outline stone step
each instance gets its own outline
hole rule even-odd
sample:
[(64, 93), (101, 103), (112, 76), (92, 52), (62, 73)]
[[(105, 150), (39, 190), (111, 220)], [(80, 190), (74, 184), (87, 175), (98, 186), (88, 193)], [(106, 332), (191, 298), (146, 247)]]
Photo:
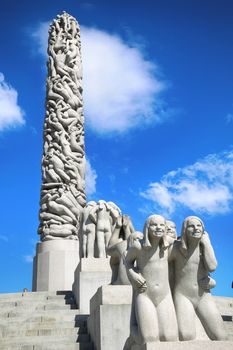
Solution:
[(90, 338), (88, 334), (75, 334), (71, 335), (67, 335), (65, 336), (63, 335), (59, 336), (59, 335), (54, 336), (46, 335), (28, 336), (24, 336), (8, 338), (1, 338), (1, 342), (0, 345), (3, 346), (11, 346), (15, 344), (28, 345), (50, 344), (65, 343), (77, 342), (80, 343), (88, 343), (90, 342)]
[(226, 322), (225, 320), (224, 325), (225, 329), (228, 335), (229, 340), (233, 341), (233, 322)]
[(79, 309), (65, 309), (53, 310), (49, 309), (43, 310), (37, 310), (37, 311), (29, 309), (30, 310), (26, 310), (22, 308), (21, 310), (17, 309), (13, 311), (7, 312), (9, 311), (5, 311), (5, 313), (0, 314), (0, 320), (2, 319), (9, 318), (13, 318), (28, 319), (31, 317), (52, 317), (52, 316), (57, 318), (65, 316), (67, 320), (70, 319), (74, 318), (75, 316), (79, 314)]
[[(40, 336), (69, 336), (73, 338), (78, 337), (78, 336), (82, 337), (82, 341), (88, 337), (86, 328), (54, 328), (46, 328), (46, 327), (38, 329), (37, 328), (25, 329), (19, 327), (16, 329), (6, 329), (2, 328), (0, 331), (0, 343), (8, 338), (16, 338)], [(86, 341), (89, 341), (89, 337), (88, 340)]]
[(47, 312), (42, 313), (27, 315), (27, 317), (16, 317), (0, 318), (0, 324), (10, 325), (14, 322), (16, 324), (24, 324), (28, 323), (32, 324), (37, 323), (48, 323), (67, 322), (67, 321), (71, 322), (75, 322), (75, 326), (78, 327), (82, 327), (80, 326), (86, 325), (87, 320), (87, 316), (83, 315), (73, 314), (72, 310), (69, 311), (71, 312), (58, 313), (60, 314)]
[(10, 322), (1, 322), (0, 320), (0, 334), (2, 329), (13, 330), (17, 328), (22, 329), (29, 329), (27, 330), (34, 329), (43, 329), (47, 328), (51, 329), (68, 328), (76, 328), (85, 329), (87, 328), (86, 323), (87, 322), (79, 320), (75, 321), (76, 320), (68, 321), (63, 321), (57, 320), (59, 321), (54, 320), (46, 322), (46, 321), (39, 320), (37, 323), (37, 321), (31, 322), (23, 321), (25, 322), (11, 321), (10, 319)]
[(15, 301), (27, 300), (36, 301), (56, 300), (62, 301), (68, 299), (74, 299), (74, 297), (72, 293), (62, 294), (56, 294), (56, 292), (30, 292), (32, 293), (21, 294), (21, 293), (1, 294), (0, 295), (0, 302)]
[(33, 298), (40, 299), (49, 296), (59, 296), (72, 295), (72, 293), (71, 291), (63, 292), (59, 292), (53, 291), (55, 292), (41, 291), (37, 292), (28, 292), (22, 293), (24, 292), (12, 293), (0, 293), (0, 300), (5, 299), (18, 299), (26, 297), (29, 298)]
[(20, 343), (9, 345), (1, 346), (0, 344), (0, 350), (93, 350), (93, 345), (90, 343), (75, 343), (67, 342), (51, 343), (51, 344), (47, 342), (48, 343), (42, 344), (24, 344)]
[(214, 299), (219, 310), (222, 315), (224, 315), (233, 316), (233, 298), (229, 297), (214, 296)]
[(68, 305), (76, 305), (74, 298), (60, 298), (60, 296), (50, 296), (52, 297), (47, 297), (43, 299), (36, 299), (30, 298), (12, 299), (8, 299), (0, 300), (0, 311), (2, 307), (3, 308), (18, 306), (32, 304), (42, 304), (46, 305), (49, 304)]
[(60, 302), (69, 301), (73, 303), (75, 302), (75, 299), (73, 294), (70, 290), (65, 292), (37, 292), (17, 293), (4, 293), (0, 294), (0, 303), (9, 302), (30, 301), (34, 302), (39, 301), (43, 302), (52, 301)]
[(55, 303), (53, 302), (46, 303), (26, 302), (19, 302), (17, 303), (8, 303), (0, 304), (0, 314), (17, 310), (21, 311), (42, 310), (64, 310), (77, 309), (77, 308), (76, 304)]

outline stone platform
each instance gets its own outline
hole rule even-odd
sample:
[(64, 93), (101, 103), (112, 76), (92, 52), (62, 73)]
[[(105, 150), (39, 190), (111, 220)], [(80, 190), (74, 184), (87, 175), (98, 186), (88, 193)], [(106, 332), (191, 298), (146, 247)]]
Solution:
[(76, 268), (79, 262), (79, 241), (77, 240), (53, 239), (55, 240), (51, 240), (37, 243), (36, 250), (36, 255), (33, 261), (33, 291), (47, 291), (68, 290), (72, 290), (72, 286), (74, 281), (74, 276)]
[[(132, 295), (132, 287), (130, 286), (105, 285), (105, 286), (100, 287), (90, 301), (90, 315), (88, 319), (88, 331), (94, 345), (94, 349), (99, 350), (123, 350), (124, 345), (130, 333), (130, 319)], [(205, 333), (202, 325), (198, 318), (196, 320), (197, 331), (198, 335), (196, 341), (188, 342), (159, 342), (142, 346), (134, 346), (131, 350), (197, 350), (203, 350), (203, 348), (214, 350), (233, 350), (233, 298), (217, 297), (213, 297), (224, 321), (224, 326), (230, 342), (225, 342), (211, 341)], [(190, 345), (192, 349), (188, 349)]]
[(148, 343), (142, 346), (133, 346), (131, 350), (232, 350), (233, 348), (233, 341), (186, 341), (184, 342), (166, 342)]
[(93, 296), (97, 291), (100, 286), (110, 284), (112, 272), (110, 267), (109, 258), (82, 258), (75, 272), (75, 279), (73, 287), (73, 292), (75, 296), (76, 301), (82, 314), (90, 314), (90, 301)]

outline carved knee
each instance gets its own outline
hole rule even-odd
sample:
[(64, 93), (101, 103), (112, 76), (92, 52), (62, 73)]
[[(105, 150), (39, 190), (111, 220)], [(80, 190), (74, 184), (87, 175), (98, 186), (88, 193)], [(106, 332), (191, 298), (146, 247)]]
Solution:
[(196, 332), (197, 331), (193, 330), (189, 329), (191, 330), (179, 330), (179, 338), (181, 341), (185, 341), (194, 340), (196, 337)]

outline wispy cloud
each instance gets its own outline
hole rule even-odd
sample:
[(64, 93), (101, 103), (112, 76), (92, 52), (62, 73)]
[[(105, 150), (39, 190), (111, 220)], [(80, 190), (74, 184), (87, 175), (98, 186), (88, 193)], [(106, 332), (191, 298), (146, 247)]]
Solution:
[(5, 80), (3, 73), (0, 72), (0, 131), (18, 126), (25, 124), (24, 115), (24, 113), (21, 108), (18, 104), (18, 94), (16, 90), (8, 83)]
[(170, 172), (164, 175), (159, 182), (150, 183), (147, 189), (140, 193), (141, 196), (153, 202), (154, 209), (170, 215), (180, 208), (187, 208), (198, 213), (217, 214), (227, 213), (233, 209), (233, 151), (231, 150), (216, 154), (211, 154), (191, 165)]
[[(159, 123), (168, 117), (168, 113), (164, 111), (160, 93), (166, 88), (166, 83), (160, 77), (159, 67), (153, 62), (145, 59), (143, 51), (138, 45), (131, 46), (127, 43), (118, 35), (114, 35), (99, 29), (81, 26), (81, 31), (84, 80), (84, 90), (85, 112), (87, 125), (92, 128), (95, 132), (102, 134), (107, 134), (115, 132), (119, 133), (127, 131), (132, 128), (147, 125), (151, 123)], [(48, 33), (48, 22), (40, 24), (33, 32), (32, 36), (37, 47), (37, 52), (46, 56)]]
[(233, 114), (229, 113), (228, 115), (227, 113), (226, 119), (227, 123), (232, 123), (233, 121)]
[(5, 241), (3, 242), (8, 242), (9, 241), (8, 237), (4, 235), (0, 235), (0, 240)]
[(34, 255), (27, 255), (23, 256), (25, 262), (28, 263), (32, 263), (33, 261), (33, 259)]
[(89, 160), (87, 158), (86, 163), (86, 179), (85, 177), (86, 193), (88, 197), (96, 192), (96, 183), (97, 175), (96, 171), (92, 167)]

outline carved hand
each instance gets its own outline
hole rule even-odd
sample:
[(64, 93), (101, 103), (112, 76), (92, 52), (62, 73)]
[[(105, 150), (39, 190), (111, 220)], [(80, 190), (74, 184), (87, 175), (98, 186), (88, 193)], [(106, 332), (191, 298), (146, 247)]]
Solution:
[(200, 243), (204, 246), (212, 244), (210, 242), (210, 241), (208, 233), (205, 231), (202, 236), (201, 239)]
[(205, 277), (199, 280), (198, 283), (201, 288), (206, 291), (209, 291), (209, 289), (214, 288), (216, 285), (216, 281), (212, 278), (210, 276), (206, 276), (208, 277)]

